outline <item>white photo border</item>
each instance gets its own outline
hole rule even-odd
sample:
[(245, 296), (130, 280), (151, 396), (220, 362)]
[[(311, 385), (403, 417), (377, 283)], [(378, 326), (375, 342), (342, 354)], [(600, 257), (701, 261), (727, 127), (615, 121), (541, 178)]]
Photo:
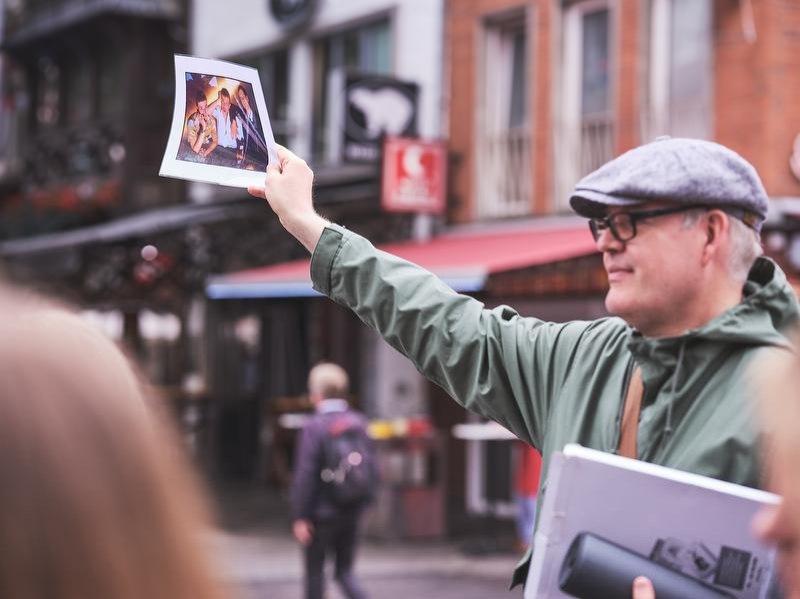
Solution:
[(219, 184), (232, 187), (243, 188), (253, 185), (263, 185), (265, 173), (260, 171), (251, 171), (230, 167), (189, 162), (177, 159), (178, 152), (185, 124), (186, 102), (186, 73), (198, 73), (234, 79), (251, 85), (267, 146), (269, 163), (274, 165), (278, 163), (277, 149), (258, 71), (254, 68), (226, 61), (175, 54), (175, 98), (172, 124), (159, 175), (194, 181)]

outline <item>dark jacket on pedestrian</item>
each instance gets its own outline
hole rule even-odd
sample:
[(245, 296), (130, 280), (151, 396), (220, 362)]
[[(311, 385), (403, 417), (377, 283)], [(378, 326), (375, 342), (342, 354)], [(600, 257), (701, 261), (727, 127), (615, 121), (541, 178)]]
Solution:
[(366, 430), (367, 421), (364, 415), (349, 408), (345, 399), (325, 399), (318, 404), (316, 412), (308, 419), (302, 431), (294, 462), (294, 470), (290, 501), (293, 520), (303, 519), (315, 522), (337, 518), (347, 515), (357, 515), (368, 504), (367, 500), (344, 506), (336, 502), (322, 478), (321, 474), (324, 467), (324, 441), (331, 433), (331, 428), (335, 422), (337, 427), (359, 427)]
[[(312, 257), (311, 272), (314, 288), (351, 309), (367, 324), (378, 331), (395, 348), (410, 358), (422, 374), (443, 387), (460, 405), (496, 421), (540, 450), (544, 458), (539, 500), (544, 498), (550, 456), (570, 442), (615, 454), (619, 446), (622, 414), (630, 377), (635, 365), (640, 366), (644, 388), (638, 432), (637, 457), (641, 460), (753, 487), (759, 485), (758, 433), (753, 424), (752, 390), (746, 368), (757, 354), (792, 348), (781, 331), (798, 319), (797, 300), (782, 271), (769, 259), (759, 258), (745, 286), (742, 302), (701, 327), (672, 338), (645, 338), (619, 318), (554, 323), (521, 316), (506, 305), (489, 311), (476, 299), (456, 293), (429, 272), (374, 248), (366, 239), (333, 224), (325, 229)], [(515, 582), (522, 582), (527, 572), (527, 561), (515, 572)]]

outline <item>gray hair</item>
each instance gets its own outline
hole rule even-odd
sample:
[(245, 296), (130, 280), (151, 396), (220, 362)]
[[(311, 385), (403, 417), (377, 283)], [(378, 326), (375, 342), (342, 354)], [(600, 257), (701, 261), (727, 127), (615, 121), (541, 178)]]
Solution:
[[(747, 225), (738, 218), (728, 215), (730, 226), (729, 230), (730, 242), (730, 251), (728, 264), (730, 275), (743, 285), (746, 281), (750, 270), (758, 257), (764, 253), (761, 244), (760, 233)], [(689, 211), (685, 215), (683, 223), (686, 228), (697, 223), (701, 216), (707, 211), (704, 207)]]
[(764, 252), (761, 244), (760, 233), (753, 229), (737, 218), (730, 218), (730, 244), (729, 269), (732, 275), (743, 285), (746, 281), (750, 270), (755, 262)]

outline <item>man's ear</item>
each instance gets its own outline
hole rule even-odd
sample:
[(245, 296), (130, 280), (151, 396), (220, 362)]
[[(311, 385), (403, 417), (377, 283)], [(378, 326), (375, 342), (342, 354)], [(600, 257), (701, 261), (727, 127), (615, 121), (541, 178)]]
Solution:
[(713, 258), (719, 251), (723, 238), (727, 237), (730, 227), (730, 217), (722, 210), (714, 209), (707, 212), (705, 220), (705, 233), (706, 237), (703, 252), (703, 263), (705, 264)]

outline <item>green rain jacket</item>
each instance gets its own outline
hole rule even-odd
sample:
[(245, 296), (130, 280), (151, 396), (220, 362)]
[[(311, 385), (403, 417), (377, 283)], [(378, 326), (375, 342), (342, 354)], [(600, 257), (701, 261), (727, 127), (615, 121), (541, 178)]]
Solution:
[[(435, 276), (420, 267), (375, 249), (367, 240), (334, 224), (325, 229), (312, 257), (311, 276), (315, 289), (354, 311), (365, 323), (380, 333), (393, 347), (410, 358), (422, 374), (439, 385), (465, 408), (494, 420), (543, 452), (541, 495), (546, 491), (546, 476), (550, 456), (569, 442), (615, 454), (619, 444), (621, 415), (633, 364), (640, 365), (644, 386), (637, 440), (637, 456), (642, 460), (753, 487), (759, 486), (759, 466), (746, 365), (768, 347), (792, 349), (782, 330), (798, 318), (798, 304), (784, 274), (772, 261), (761, 257), (750, 273), (742, 302), (701, 327), (672, 338), (645, 338), (619, 318), (554, 323), (521, 316), (505, 305), (488, 311), (477, 299), (455, 293)], [(515, 573), (512, 585), (525, 580), (530, 559), (524, 559)]]

